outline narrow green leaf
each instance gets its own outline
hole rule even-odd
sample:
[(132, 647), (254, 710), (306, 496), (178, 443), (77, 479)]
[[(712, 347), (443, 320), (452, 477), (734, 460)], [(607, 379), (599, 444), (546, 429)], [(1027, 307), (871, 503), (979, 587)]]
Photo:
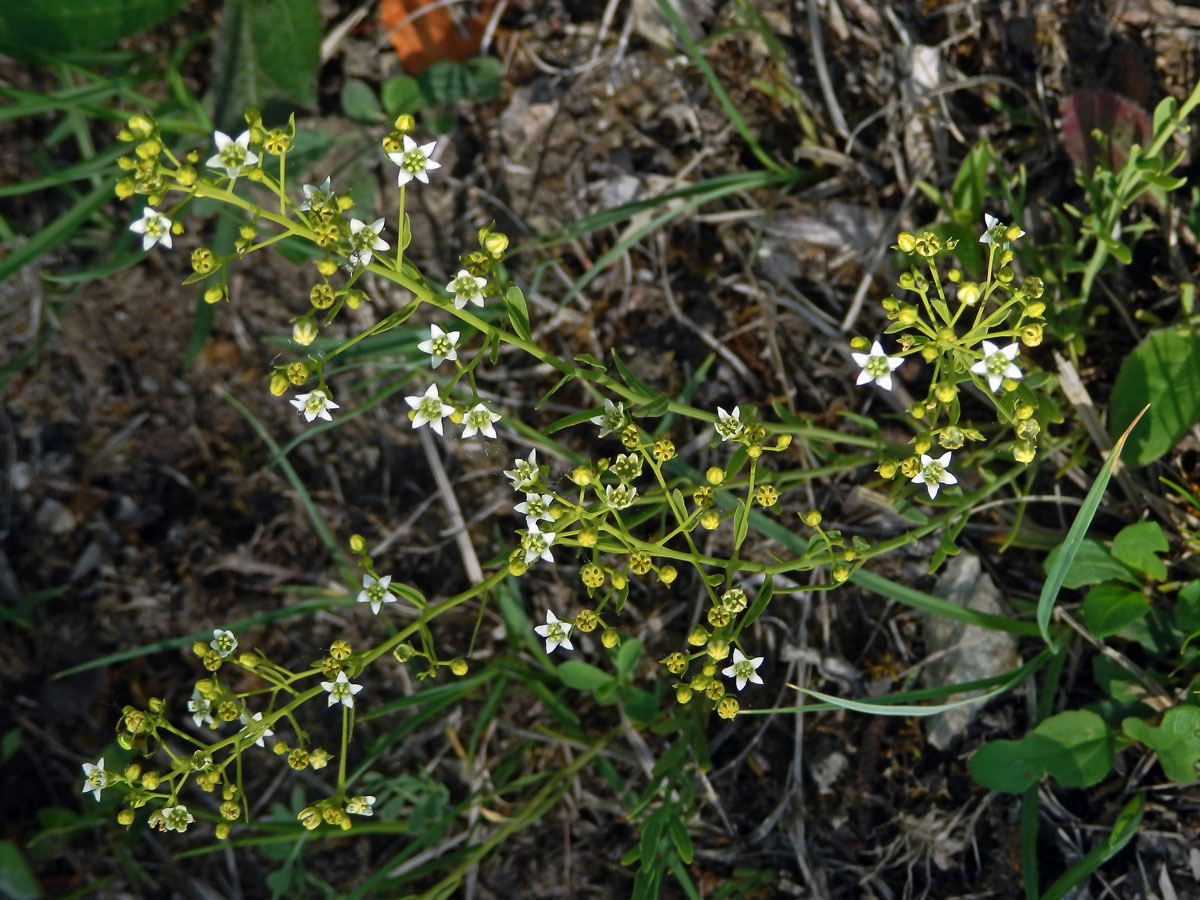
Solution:
[(614, 682), (614, 676), (592, 665), (579, 660), (568, 660), (557, 667), (558, 678), (567, 686), (577, 690), (586, 691), (592, 691)]
[(1138, 831), (1144, 813), (1145, 803), (1145, 793), (1138, 793), (1126, 803), (1119, 815), (1109, 836), (1056, 880), (1042, 896), (1041, 900), (1061, 900), (1069, 894), (1101, 865), (1122, 850)]
[(522, 290), (514, 284), (509, 286), (505, 296), (506, 307), (514, 333), (523, 340), (533, 342), (527, 305)]
[(1058, 646), (1050, 633), (1049, 627), (1054, 605), (1065, 577), (1095, 515), (1111, 475), (1113, 466), (1119, 458), (1128, 436), (1144, 413), (1144, 408), (1116, 441), (1108, 458), (1104, 463), (1093, 485), (1077, 513), (1063, 546), (1063, 551), (1048, 575), (1039, 599), (1037, 611), (1037, 622), (1042, 637), (1046, 644), (1057, 652)]

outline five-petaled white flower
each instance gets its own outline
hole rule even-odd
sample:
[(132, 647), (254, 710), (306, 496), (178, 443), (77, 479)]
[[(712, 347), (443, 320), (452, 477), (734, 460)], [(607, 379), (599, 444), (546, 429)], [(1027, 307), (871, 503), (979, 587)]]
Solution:
[[(1006, 239), (1007, 226), (1000, 222), (996, 217), (985, 213), (985, 230), (979, 239), (980, 243), (994, 245), (1001, 250), (1009, 248), (1010, 241)], [(1020, 238), (1026, 233), (1020, 229), (1015, 238)]]
[(197, 728), (207, 724), (215, 726), (215, 719), (212, 713), (212, 701), (200, 694), (199, 690), (194, 688), (190, 699), (187, 705), (188, 710), (192, 715), (193, 720)]
[(589, 421), (600, 428), (599, 436), (604, 437), (611, 433), (620, 433), (629, 422), (624, 409), (623, 402), (614, 403), (606, 399), (602, 415), (591, 417)]
[(213, 638), (209, 646), (216, 651), (222, 659), (226, 658), (236, 651), (238, 644), (237, 638), (232, 631), (217, 629), (213, 629)]
[(1024, 376), (1018, 366), (1013, 362), (1019, 351), (1019, 344), (1014, 342), (1002, 348), (985, 339), (982, 343), (983, 357), (969, 369), (972, 373), (985, 377), (991, 390), (995, 393), (1004, 379), (1019, 380)]
[(446, 286), (446, 290), (454, 295), (454, 306), (458, 309), (464, 309), (469, 302), (480, 307), (485, 305), (481, 291), (488, 284), (485, 278), (471, 275), (466, 269), (460, 269), (457, 275)]
[(172, 807), (166, 807), (161, 810), (161, 827), (165, 830), (182, 832), (186, 831), (188, 825), (195, 821), (194, 817), (183, 804)]
[(441, 401), (438, 386), (434, 384), (429, 386), (424, 395), (417, 395), (406, 397), (406, 402), (415, 413), (412, 419), (412, 428), (418, 428), (427, 423), (439, 435), (443, 435), (441, 420), (455, 411), (453, 407)]
[(82, 791), (84, 793), (92, 792), (97, 802), (101, 800), (101, 793), (108, 783), (108, 775), (105, 770), (105, 761), (102, 756), (95, 764), (87, 763), (81, 764), (86, 778)]
[(407, 134), (403, 138), (403, 150), (389, 153), (388, 158), (399, 167), (398, 186), (404, 186), (414, 179), (429, 184), (427, 172), (440, 168), (441, 164), (430, 158), (436, 147), (436, 141), (420, 145)]
[(162, 213), (147, 206), (142, 212), (142, 218), (134, 221), (129, 226), (129, 231), (143, 235), (142, 241), (143, 251), (147, 252), (157, 244), (161, 244), (168, 249), (172, 247), (172, 238), (171, 229), (173, 224), (171, 219)]
[(340, 671), (334, 682), (321, 682), (321, 687), (329, 693), (328, 706), (331, 707), (339, 702), (351, 709), (354, 707), (354, 696), (363, 689), (362, 685), (350, 682), (347, 677), (345, 671)]
[(549, 548), (554, 542), (556, 538), (556, 532), (551, 531), (547, 532), (541, 531), (536, 522), (528, 523), (526, 534), (522, 537), (521, 544), (525, 554), (525, 563), (529, 564), (539, 558), (547, 562), (553, 562), (552, 554)]
[(539, 476), (539, 470), (536, 458), (536, 450), (532, 449), (527, 459), (518, 458), (514, 460), (514, 468), (503, 472), (506, 477), (510, 479), (514, 490), (521, 491), (535, 484)]
[(454, 361), (458, 359), (457, 348), (460, 332), (456, 331), (446, 332), (436, 324), (431, 324), (431, 339), (418, 343), (418, 349), (432, 357), (432, 366), (436, 369), (444, 360)]
[(332, 421), (329, 410), (340, 408), (339, 404), (335, 403), (324, 390), (318, 389), (311, 392), (298, 395), (289, 402), (305, 417), (306, 421), (310, 423), (317, 418)]
[(387, 251), (391, 245), (380, 237), (385, 221), (382, 216), (369, 225), (353, 217), (350, 222), (350, 238), (351, 252), (348, 258), (353, 266), (369, 266), (375, 251)]
[(957, 477), (948, 471), (951, 457), (949, 450), (936, 460), (925, 454), (920, 455), (921, 470), (912, 478), (913, 483), (926, 485), (930, 498), (935, 498), (941, 484), (957, 485)]
[(252, 736), (256, 736), (255, 745), (256, 746), (265, 748), (265, 738), (269, 737), (273, 737), (273, 730), (266, 726), (255, 726), (261, 722), (263, 714), (260, 712), (249, 715), (244, 711), (240, 716), (240, 721), (246, 726), (245, 731)]
[(373, 816), (373, 806), (377, 798), (372, 795), (356, 795), (347, 799), (346, 808), (347, 813), (356, 815), (369, 816)]
[(625, 484), (615, 485), (605, 485), (605, 503), (614, 510), (622, 510), (631, 506), (637, 496), (637, 487)]
[(391, 576), (387, 575), (377, 579), (368, 574), (363, 575), (363, 588), (357, 596), (357, 602), (362, 603), (370, 602), (373, 613), (378, 614), (383, 604), (395, 602), (397, 598), (391, 594), (389, 587), (391, 580)]
[(328, 176), (320, 186), (308, 184), (303, 185), (304, 199), (298, 208), (302, 211), (318, 211), (334, 201), (334, 194), (331, 187), (331, 180)]
[(500, 420), (502, 416), (489, 410), (483, 403), (479, 403), (464, 416), (462, 438), (469, 438), (478, 433), (495, 440), (496, 434), (492, 423)]
[(726, 412), (724, 408), (718, 406), (718, 420), (714, 426), (717, 433), (724, 442), (735, 439), (743, 430), (743, 424), (740, 418), (740, 407), (735, 407), (732, 413)]
[(245, 167), (253, 165), (258, 162), (258, 156), (248, 148), (252, 132), (246, 130), (235, 140), (221, 131), (216, 131), (213, 138), (218, 152), (207, 160), (206, 165), (210, 168), (224, 169), (230, 178), (240, 175)]
[(560, 645), (568, 650), (574, 650), (573, 646), (569, 638), (569, 634), (573, 626), (568, 622), (559, 620), (553, 611), (547, 609), (546, 624), (534, 627), (535, 632), (546, 640), (546, 653), (553, 653)]
[(525, 501), (514, 506), (514, 511), (525, 515), (528, 527), (536, 527), (538, 521), (554, 521), (550, 511), (553, 500), (553, 495), (549, 494), (527, 493)]
[(722, 675), (735, 678), (737, 690), (741, 691), (748, 682), (763, 684), (763, 681), (756, 671), (764, 661), (764, 657), (748, 658), (736, 646), (733, 651), (733, 664), (722, 670)]
[(884, 351), (880, 342), (876, 340), (872, 345), (869, 353), (852, 352), (851, 355), (857, 365), (861, 366), (862, 370), (857, 378), (856, 385), (862, 385), (873, 381), (886, 390), (891, 390), (893, 385), (891, 373), (901, 365), (904, 361), (902, 357), (888, 357)]

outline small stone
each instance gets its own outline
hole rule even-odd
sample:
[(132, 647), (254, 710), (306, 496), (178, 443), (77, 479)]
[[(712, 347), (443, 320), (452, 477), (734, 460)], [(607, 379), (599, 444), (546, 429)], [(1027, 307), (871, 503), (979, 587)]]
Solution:
[(56, 499), (48, 498), (41, 503), (34, 516), (35, 526), (40, 530), (58, 535), (66, 534), (74, 530), (76, 526), (75, 517), (67, 507)]

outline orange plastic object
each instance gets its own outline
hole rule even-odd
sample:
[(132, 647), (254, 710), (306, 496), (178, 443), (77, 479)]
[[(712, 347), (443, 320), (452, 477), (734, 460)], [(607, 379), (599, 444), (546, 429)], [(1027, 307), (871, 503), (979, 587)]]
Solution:
[(441, 6), (431, 9), (426, 9), (434, 4), (434, 0), (380, 0), (380, 17), (381, 25), (389, 37), (406, 72), (415, 74), (435, 62), (443, 60), (463, 61), (474, 55), (479, 49), (484, 31), (496, 0), (485, 0), (478, 4), (479, 14), (470, 19), (456, 13), (455, 6)]

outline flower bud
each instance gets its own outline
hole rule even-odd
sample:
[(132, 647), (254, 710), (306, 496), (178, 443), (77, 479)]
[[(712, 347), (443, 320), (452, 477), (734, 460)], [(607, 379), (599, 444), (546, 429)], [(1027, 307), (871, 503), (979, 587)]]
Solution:
[(717, 528), (720, 523), (720, 515), (716, 509), (708, 508), (702, 513), (699, 520), (701, 526), (707, 530), (711, 531)]
[(578, 486), (583, 487), (590, 485), (595, 475), (589, 466), (578, 466), (573, 471), (571, 475), (572, 482)]
[[(281, 396), (289, 389), (289, 380), (283, 373), (275, 372), (270, 379), (269, 388), (271, 394), (277, 397)], [(203, 644), (197, 645), (203, 647)], [(203, 655), (203, 652), (197, 655)]]
[(682, 704), (686, 704), (692, 699), (693, 693), (692, 689), (685, 685), (681, 685), (676, 688), (676, 698), (678, 703)]
[(249, 652), (242, 652), (237, 658), (237, 663), (244, 668), (252, 670), (258, 667), (260, 660), (256, 654)]
[(713, 637), (708, 640), (706, 650), (710, 657), (715, 660), (719, 661), (728, 657), (730, 650), (730, 646), (729, 641), (725, 638), (717, 637)]
[(1036, 449), (1034, 445), (1025, 441), (1014, 444), (1013, 453), (1014, 460), (1025, 465), (1032, 462), (1036, 455)]
[(834, 565), (831, 570), (832, 580), (836, 583), (841, 583), (847, 580), (850, 574), (850, 569), (846, 566), (840, 563)]
[(955, 398), (957, 393), (957, 389), (955, 385), (950, 383), (940, 383), (935, 387), (934, 392), (936, 398), (941, 402), (945, 404), (951, 403)]
[(807, 513), (803, 516), (804, 523), (810, 527), (815, 528), (821, 524), (822, 516), (819, 511), (814, 510)]
[(306, 829), (313, 830), (317, 828), (320, 824), (322, 819), (321, 814), (315, 807), (309, 806), (302, 810), (297, 817)]
[(602, 633), (601, 638), (601, 642), (605, 648), (612, 649), (620, 644), (620, 635), (614, 628), (606, 628)]
[(127, 827), (133, 824), (135, 818), (135, 814), (132, 809), (123, 809), (118, 813), (117, 820), (119, 824)]
[(897, 470), (897, 463), (893, 460), (884, 460), (877, 466), (876, 471), (882, 478), (891, 480), (895, 475)]
[(897, 237), (897, 245), (902, 252), (910, 253), (914, 250), (916, 243), (916, 237), (912, 234), (908, 232), (901, 232)]
[(966, 282), (958, 286), (957, 293), (957, 298), (960, 303), (966, 306), (973, 306), (980, 298), (981, 292), (978, 284), (971, 282)]
[(310, 767), (314, 769), (322, 769), (327, 765), (331, 758), (330, 754), (322, 748), (318, 747), (313, 749), (309, 755), (309, 759)]
[(415, 130), (416, 126), (416, 121), (414, 116), (410, 114), (402, 114), (397, 117), (394, 122), (394, 129), (404, 135), (408, 134)]
[(1037, 323), (1031, 323), (1021, 328), (1020, 337), (1022, 344), (1028, 347), (1035, 347), (1041, 344), (1043, 337), (1043, 328), (1041, 324)]
[(468, 662), (463, 657), (457, 657), (450, 662), (450, 668), (453, 675), (460, 677), (465, 676), (469, 670)]
[(214, 833), (217, 840), (226, 840), (229, 836), (231, 832), (231, 825), (227, 822), (220, 822), (215, 826)]
[(349, 540), (349, 546), (353, 553), (360, 554), (366, 551), (366, 542), (364, 537), (360, 534), (353, 534)]
[(218, 303), (225, 298), (225, 289), (224, 285), (212, 285), (206, 289), (203, 295), (204, 301), (210, 305)]
[(914, 307), (910, 305), (905, 305), (898, 311), (898, 322), (904, 326), (910, 326), (918, 320), (919, 316), (918, 310)]
[(161, 782), (161, 776), (156, 771), (146, 771), (141, 777), (141, 783), (144, 788), (151, 791), (156, 790)]
[(302, 346), (307, 346), (311, 344), (317, 335), (318, 329), (311, 319), (304, 318), (295, 323), (292, 336), (294, 341)]
[(503, 254), (509, 245), (509, 240), (507, 236), (501, 233), (495, 232), (491, 232), (482, 240), (482, 245), (487, 252), (495, 259), (499, 259)]
[(393, 655), (400, 663), (406, 663), (414, 657), (415, 651), (413, 647), (407, 643), (400, 643), (393, 651)]
[(671, 585), (676, 579), (678, 575), (677, 569), (671, 565), (664, 565), (659, 569), (658, 574), (659, 580), (665, 585)]
[(715, 486), (722, 484), (725, 478), (725, 474), (723, 469), (717, 466), (713, 466), (708, 468), (705, 474), (706, 481), (711, 485)]

